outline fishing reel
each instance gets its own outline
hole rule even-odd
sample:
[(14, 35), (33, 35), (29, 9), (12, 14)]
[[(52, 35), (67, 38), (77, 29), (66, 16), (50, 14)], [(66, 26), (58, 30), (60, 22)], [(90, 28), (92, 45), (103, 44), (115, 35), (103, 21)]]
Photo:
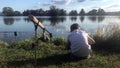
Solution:
[(48, 30), (44, 29), (43, 28), (43, 33), (41, 37), (37, 39), (42, 41), (44, 42), (47, 42), (52, 40), (52, 33), (46, 31)]
[(38, 38), (36, 38), (35, 43), (32, 43), (32, 49), (35, 48), (36, 45), (39, 41), (44, 42), (51, 42), (52, 40), (52, 33), (48, 32), (46, 32), (48, 31), (44, 29), (42, 35)]

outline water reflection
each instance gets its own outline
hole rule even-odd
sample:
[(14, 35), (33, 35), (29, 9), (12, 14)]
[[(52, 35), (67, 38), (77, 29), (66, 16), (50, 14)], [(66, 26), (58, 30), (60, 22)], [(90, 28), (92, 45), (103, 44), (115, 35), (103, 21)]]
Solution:
[(70, 19), (72, 21), (76, 21), (77, 20), (77, 16), (71, 16)]
[(98, 16), (98, 23), (102, 22), (105, 18), (104, 16)]
[(17, 18), (13, 18), (14, 20), (18, 22), (19, 21), (22, 19), (18, 17)]
[[(63, 17), (38, 17), (38, 19), (42, 22), (46, 21), (50, 22), (52, 26), (54, 26), (58, 24), (58, 23), (62, 23), (65, 22), (67, 17), (65, 16)], [(104, 21), (105, 17), (103, 16), (87, 16), (89, 17), (84, 16), (80, 16), (79, 18), (81, 22), (84, 22), (85, 18), (89, 18), (87, 19), (93, 22), (97, 22), (99, 23), (103, 21)], [(14, 23), (14, 21), (20, 21), (21, 19), (22, 18), (10, 17), (3, 17), (4, 24), (7, 25), (13, 25)], [(70, 16), (69, 19), (70, 20), (73, 22), (74, 20), (74, 23), (77, 19), (77, 16)], [(30, 20), (26, 17), (25, 17), (22, 19), (26, 22), (30, 22)]]
[(30, 19), (28, 18), (24, 18), (22, 19), (26, 22), (30, 22)]
[(21, 20), (21, 18), (17, 17), (3, 17), (4, 24), (7, 25), (13, 25), (16, 20), (17, 22)]
[(48, 21), (49, 21), (49, 17), (42, 17), (37, 19), (39, 20), (39, 21), (43, 23), (43, 22)]
[(80, 19), (81, 23), (84, 21), (85, 17), (84, 16), (80, 16)]
[[(58, 24), (58, 23), (62, 23), (66, 21), (66, 17), (37, 17), (38, 19), (41, 23), (46, 22), (50, 22), (51, 26), (54, 26)], [(27, 22), (31, 22), (28, 18), (24, 18), (24, 21)]]
[(98, 22), (98, 23), (102, 22), (105, 18), (104, 16), (89, 16), (88, 19), (93, 22)]
[[(105, 24), (100, 24), (101, 22), (107, 24), (107, 22), (110, 22), (115, 20), (120, 21), (120, 19), (117, 18), (120, 18), (120, 17), (116, 16), (118, 17), (105, 16), (107, 17), (103, 16), (63, 16), (57, 17), (41, 16), (37, 16), (37, 17), (45, 26), (46, 27), (52, 32), (50, 33), (54, 33), (54, 36), (67, 36), (68, 31), (69, 33), (69, 28), (70, 24), (74, 23), (75, 22), (83, 22), (81, 23), (83, 26), (83, 30), (85, 26), (85, 28), (90, 32), (90, 30), (93, 31), (98, 27), (96, 24), (97, 23), (99, 23), (99, 26), (103, 26)], [(29, 17), (20, 16), (22, 17), (0, 17), (0, 26), (1, 24), (0, 29), (1, 29), (0, 32), (2, 31), (4, 32), (5, 31), (17, 31), (17, 36), (13, 36), (16, 34), (12, 33), (2, 33), (2, 34), (0, 33), (0, 39), (2, 39), (6, 41), (10, 41), (16, 38), (17, 40), (21, 39), (19, 40), (23, 39), (30, 38), (34, 36), (34, 26), (28, 18)], [(25, 33), (20, 33), (22, 32), (31, 32), (27, 34)], [(7, 26), (3, 26), (5, 25), (11, 25), (9, 26), (11, 27)], [(91, 25), (94, 27), (89, 27), (89, 25)], [(40, 32), (40, 28), (38, 28), (39, 33)], [(18, 24), (15, 22), (20, 22)], [(10, 26), (13, 25), (13, 23), (14, 25), (15, 26)], [(15, 23), (16, 23), (15, 25), (14, 22)], [(112, 20), (109, 20), (110, 19)], [(56, 27), (53, 27), (54, 26)]]
[(87, 18), (93, 22), (95, 22), (97, 19), (97, 17), (95, 16), (90, 16)]
[(10, 17), (12, 18), (3, 18), (5, 26), (6, 25), (12, 25), (14, 22), (14, 18)]
[(0, 32), (0, 38), (1, 40), (6, 42), (9, 43), (10, 43), (23, 40), (25, 39), (29, 39), (29, 38), (33, 37), (33, 33), (27, 32), (23, 32), (9, 31), (3, 31), (5, 32)]
[(52, 26), (54, 26), (59, 23), (63, 23), (66, 19), (66, 17), (53, 17), (49, 18), (49, 20), (50, 21)]

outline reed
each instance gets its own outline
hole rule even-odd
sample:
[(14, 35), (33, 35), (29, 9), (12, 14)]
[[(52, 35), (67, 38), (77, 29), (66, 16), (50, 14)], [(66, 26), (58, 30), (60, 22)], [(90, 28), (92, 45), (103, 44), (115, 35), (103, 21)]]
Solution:
[(120, 53), (120, 25), (118, 24), (109, 24), (106, 28), (106, 26), (102, 28), (99, 28), (93, 36), (96, 42), (95, 46), (93, 46), (93, 49), (96, 51), (102, 51), (110, 53), (114, 53), (112, 52), (116, 53)]

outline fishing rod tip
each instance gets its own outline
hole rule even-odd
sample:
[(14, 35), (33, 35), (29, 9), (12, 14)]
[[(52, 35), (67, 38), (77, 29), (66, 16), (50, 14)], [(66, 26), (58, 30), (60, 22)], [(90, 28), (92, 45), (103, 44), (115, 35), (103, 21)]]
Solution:
[(31, 21), (33, 19), (33, 15), (29, 15), (28, 17)]

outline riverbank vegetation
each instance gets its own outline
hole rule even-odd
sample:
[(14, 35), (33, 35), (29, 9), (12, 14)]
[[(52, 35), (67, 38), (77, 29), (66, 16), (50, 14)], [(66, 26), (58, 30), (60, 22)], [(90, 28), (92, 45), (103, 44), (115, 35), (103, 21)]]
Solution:
[[(75, 60), (71, 60), (68, 56), (68, 51), (64, 49), (66, 48), (64, 46), (66, 41), (64, 37), (59, 37), (52, 40), (54, 41), (50, 42), (45, 42), (39, 41), (37, 45), (36, 43), (37, 46), (34, 47), (32, 46), (35, 41), (32, 39), (27, 39), (19, 42), (15, 42), (10, 44), (8, 44), (2, 41), (0, 41), (0, 68), (34, 68), (36, 66), (38, 68), (119, 68), (120, 66), (120, 42), (119, 44), (120, 38), (120, 29), (119, 25), (114, 25), (112, 24), (105, 28), (101, 28), (97, 30), (95, 34), (92, 35), (96, 42), (97, 43), (92, 46), (93, 52), (90, 59), (81, 60), (77, 61)], [(35, 59), (35, 53), (36, 55), (36, 61)], [(35, 63), (36, 62), (36, 65)]]
[(101, 8), (97, 9), (91, 9), (90, 11), (86, 12), (83, 7), (80, 11), (74, 10), (69, 11), (71, 12), (67, 12), (67, 10), (59, 8), (55, 6), (51, 6), (50, 5), (49, 10), (43, 10), (43, 8), (35, 9), (26, 9), (22, 12), (16, 10), (15, 12), (13, 8), (8, 6), (9, 7), (3, 7), (2, 12), (0, 12), (0, 16), (26, 16), (30, 15), (39, 16), (69, 16), (67, 15), (72, 16), (87, 16), (85, 15), (89, 16), (87, 15), (94, 16), (109, 15), (118, 15), (116, 16), (120, 15), (120, 12), (119, 11), (113, 12), (107, 12)]

